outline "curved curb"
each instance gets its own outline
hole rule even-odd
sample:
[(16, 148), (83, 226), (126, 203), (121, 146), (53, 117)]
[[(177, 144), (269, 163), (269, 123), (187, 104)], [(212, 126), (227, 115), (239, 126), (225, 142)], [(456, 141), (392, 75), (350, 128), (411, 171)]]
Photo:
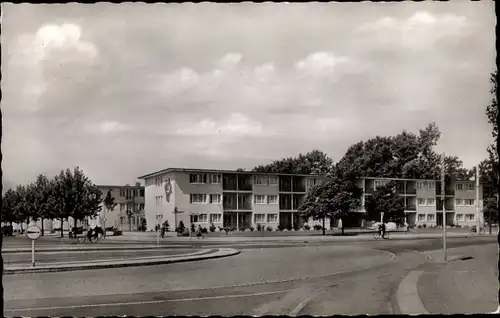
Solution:
[(417, 284), (420, 277), (424, 272), (422, 271), (412, 271), (408, 274), (407, 274), (400, 284), (397, 291), (397, 301), (400, 313), (403, 314), (417, 315), (420, 314), (428, 314), (419, 296), (417, 288)]
[[(176, 244), (178, 245), (164, 245), (156, 246), (152, 245), (138, 246), (128, 246), (106, 247), (79, 247), (69, 246), (57, 248), (35, 248), (35, 252), (57, 252), (80, 251), (88, 251), (86, 252), (95, 251), (110, 251), (133, 250), (144, 250), (167, 249), (177, 248), (181, 249), (190, 247), (187, 245)], [(0, 251), (4, 254), (17, 253), (25, 253), (27, 252), (31, 253), (31, 248), (7, 248)]]
[(58, 272), (68, 271), (85, 270), (97, 269), (116, 268), (124, 267), (143, 266), (159, 265), (195, 261), (220, 258), (232, 256), (242, 253), (239, 250), (227, 248), (222, 248), (213, 253), (202, 255), (183, 256), (160, 259), (150, 259), (129, 261), (111, 262), (105, 262), (98, 264), (95, 263), (91, 264), (80, 264), (56, 266), (43, 266), (31, 268), (4, 268), (4, 275), (9, 275), (31, 273)]

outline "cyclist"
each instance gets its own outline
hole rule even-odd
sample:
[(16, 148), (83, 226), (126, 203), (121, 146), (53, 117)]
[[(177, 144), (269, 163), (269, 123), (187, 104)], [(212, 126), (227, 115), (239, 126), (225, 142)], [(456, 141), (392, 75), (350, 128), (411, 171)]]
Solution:
[(385, 227), (385, 223), (382, 222), (379, 226), (379, 232), (381, 237), (384, 238), (385, 238), (386, 229)]

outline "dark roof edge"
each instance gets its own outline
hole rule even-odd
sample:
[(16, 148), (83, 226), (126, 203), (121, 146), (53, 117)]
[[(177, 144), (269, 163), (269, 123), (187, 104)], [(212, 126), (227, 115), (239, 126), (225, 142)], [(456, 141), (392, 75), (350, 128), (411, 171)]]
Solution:
[(304, 176), (321, 177), (325, 175), (317, 174), (293, 174), (279, 173), (265, 172), (243, 171), (232, 170), (214, 169), (207, 169), (173, 168), (168, 168), (159, 171), (148, 174), (138, 177), (138, 179), (145, 179), (161, 174), (171, 172), (189, 172), (212, 173), (227, 173), (250, 174), (273, 175), (296, 176)]

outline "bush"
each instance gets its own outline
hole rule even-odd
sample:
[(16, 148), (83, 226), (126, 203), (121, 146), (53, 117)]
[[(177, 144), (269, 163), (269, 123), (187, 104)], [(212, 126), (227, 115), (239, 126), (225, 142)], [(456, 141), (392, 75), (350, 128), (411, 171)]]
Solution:
[(209, 228), (210, 232), (215, 232), (216, 228), (214, 224), (212, 222)]
[(426, 228), (428, 226), (425, 224), (423, 224), (423, 228)]
[(304, 229), (308, 231), (309, 229), (310, 231), (310, 227), (311, 228), (309, 224), (305, 224), (304, 227)]
[(455, 224), (453, 223), (452, 222), (449, 226), (453, 228), (454, 226), (455, 228)]
[(181, 234), (183, 237), (187, 237), (190, 236), (190, 232), (188, 231), (185, 231), (181, 232)]
[(284, 226), (280, 224), (280, 226), (279, 224), (277, 228), (279, 231), (283, 231), (284, 230)]
[(322, 230), (323, 227), (321, 225), (317, 224), (316, 224), (313, 226), (314, 230), (318, 230), (316, 231)]
[(201, 228), (201, 233), (205, 234), (208, 233), (208, 229), (204, 227)]
[(167, 219), (162, 225), (163, 229), (164, 227), (167, 232), (170, 230), (170, 225)]
[(262, 225), (261, 224), (257, 224), (257, 230), (258, 232), (262, 231)]
[(274, 229), (270, 226), (267, 226), (266, 230), (268, 231), (272, 231)]
[(246, 228), (246, 226), (242, 225), (241, 225), (239, 229), (239, 231), (244, 232)]
[(253, 232), (255, 229), (252, 225), (250, 228), (250, 232), (251, 230)]
[(182, 220), (179, 223), (179, 224), (176, 230), (177, 233), (184, 233), (186, 228), (185, 227), (185, 226)]

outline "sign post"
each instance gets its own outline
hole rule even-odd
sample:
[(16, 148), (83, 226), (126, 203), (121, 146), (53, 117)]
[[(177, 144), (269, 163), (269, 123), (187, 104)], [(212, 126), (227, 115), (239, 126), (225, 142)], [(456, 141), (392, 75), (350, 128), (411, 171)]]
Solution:
[(441, 192), (442, 208), (443, 240), (443, 253), (444, 261), (447, 262), (447, 247), (446, 222), (446, 207), (445, 202), (446, 198), (445, 193), (445, 156), (443, 152), (441, 160)]
[(32, 240), (32, 267), (35, 267), (35, 240), (36, 240), (40, 237), (41, 233), (41, 231), (39, 227), (35, 225), (30, 225), (32, 226), (29, 226), (26, 232), (27, 237)]

